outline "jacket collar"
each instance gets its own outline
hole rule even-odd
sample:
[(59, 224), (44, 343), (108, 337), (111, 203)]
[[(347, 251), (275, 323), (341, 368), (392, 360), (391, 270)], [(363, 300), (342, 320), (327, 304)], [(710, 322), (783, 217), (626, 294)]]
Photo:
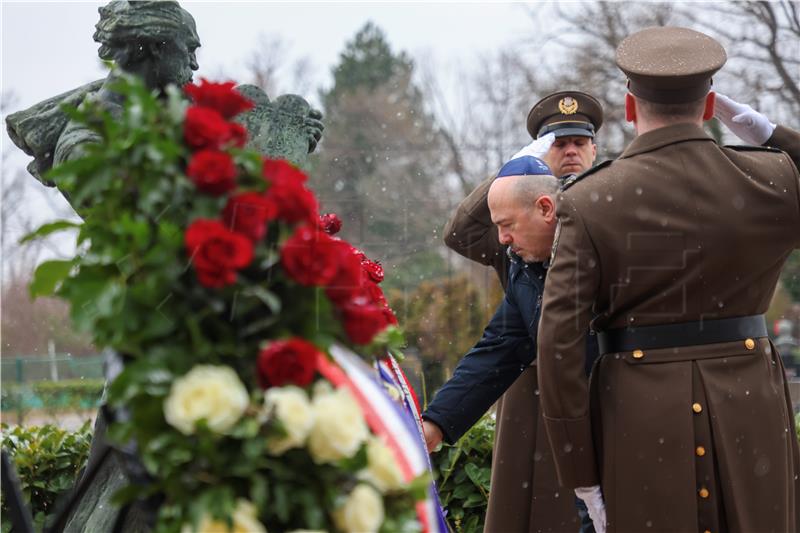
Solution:
[(665, 146), (687, 141), (698, 140), (716, 142), (705, 131), (702, 127), (688, 123), (679, 123), (652, 130), (636, 137), (626, 148), (618, 158), (623, 159), (639, 154), (656, 150)]
[(528, 263), (516, 254), (512, 252), (509, 245), (506, 249), (506, 253), (512, 264), (511, 267), (511, 272), (520, 271), (526, 266), (528, 267), (538, 274), (546, 275), (549, 265), (549, 259), (543, 262), (538, 262)]

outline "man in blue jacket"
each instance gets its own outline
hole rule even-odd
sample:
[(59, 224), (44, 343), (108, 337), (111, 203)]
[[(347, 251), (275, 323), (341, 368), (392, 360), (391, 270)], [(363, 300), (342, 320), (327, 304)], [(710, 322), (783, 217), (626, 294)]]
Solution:
[[(438, 392), (422, 416), (426, 443), (430, 452), (443, 440), (453, 444), (488, 410), (536, 358), (537, 334), (546, 269), (556, 230), (556, 197), (560, 184), (546, 164), (536, 157), (524, 156), (510, 161), (503, 166), (489, 190), (488, 201), (492, 222), (497, 226), (499, 241), (506, 246), (510, 260), (509, 281), (505, 297), (487, 326), (480, 341), (462, 358), (452, 377)], [(593, 335), (587, 337), (587, 372), (598, 350)], [(592, 531), (588, 517), (580, 513), (583, 524), (582, 531)]]

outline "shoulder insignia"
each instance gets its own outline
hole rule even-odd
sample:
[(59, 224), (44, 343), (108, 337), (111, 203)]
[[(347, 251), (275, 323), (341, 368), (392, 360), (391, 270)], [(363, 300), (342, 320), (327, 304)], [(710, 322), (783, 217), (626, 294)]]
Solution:
[(739, 145), (738, 145), (725, 145), (722, 147), (738, 151), (744, 152), (751, 151), (762, 152), (783, 153), (783, 151), (777, 148), (766, 146)]
[(570, 175), (563, 179), (561, 186), (561, 191), (567, 190), (571, 186), (597, 171), (610, 165), (614, 160), (606, 160), (580, 174), (574, 174)]

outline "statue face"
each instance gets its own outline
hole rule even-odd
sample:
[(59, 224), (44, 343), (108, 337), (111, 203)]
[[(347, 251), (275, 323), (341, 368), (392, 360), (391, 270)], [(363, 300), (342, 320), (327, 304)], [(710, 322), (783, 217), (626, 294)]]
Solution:
[(158, 52), (149, 70), (146, 74), (146, 82), (149, 87), (158, 87), (162, 88), (169, 84), (184, 85), (192, 80), (193, 72), (199, 68), (196, 57), (196, 51), (200, 44), (196, 31), (194, 20), (189, 13), (184, 11), (184, 22), (182, 30), (174, 37), (158, 43)]

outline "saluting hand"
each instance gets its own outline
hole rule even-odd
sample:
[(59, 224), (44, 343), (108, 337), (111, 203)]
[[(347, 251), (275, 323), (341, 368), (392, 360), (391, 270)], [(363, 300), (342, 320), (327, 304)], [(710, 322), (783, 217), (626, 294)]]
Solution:
[(777, 125), (770, 122), (766, 116), (755, 110), (749, 105), (739, 103), (720, 93), (716, 93), (715, 108), (715, 116), (724, 124), (738, 137), (745, 143), (762, 146), (772, 135)]
[(541, 137), (534, 140), (511, 157), (510, 159), (515, 159), (524, 156), (532, 156), (538, 158), (542, 158), (549, 151), (555, 140), (555, 134), (551, 132)]

